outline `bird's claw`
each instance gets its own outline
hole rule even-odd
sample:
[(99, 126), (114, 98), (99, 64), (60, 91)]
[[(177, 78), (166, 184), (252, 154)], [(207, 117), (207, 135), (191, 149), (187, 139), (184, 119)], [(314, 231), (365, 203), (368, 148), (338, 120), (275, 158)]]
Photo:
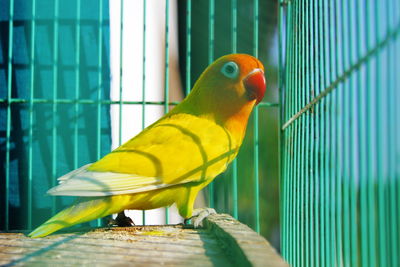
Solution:
[(203, 220), (210, 215), (215, 214), (216, 214), (216, 211), (212, 208), (201, 208), (193, 210), (191, 219), (193, 223), (194, 228), (202, 227), (203, 225)]
[(135, 225), (132, 219), (124, 214), (124, 211), (123, 211), (119, 213), (115, 219), (110, 219), (109, 223), (108, 224), (112, 226), (126, 227), (135, 226)]

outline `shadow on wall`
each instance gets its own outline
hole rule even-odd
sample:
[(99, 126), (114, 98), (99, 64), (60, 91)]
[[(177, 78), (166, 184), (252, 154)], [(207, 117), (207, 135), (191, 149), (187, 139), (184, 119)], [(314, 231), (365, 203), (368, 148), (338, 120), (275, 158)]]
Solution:
[[(77, 1), (60, 1), (57, 9), (53, 1), (36, 0), (34, 24), (32, 21), (32, 4), (27, 1), (15, 1), (14, 7), (11, 76), (8, 78), (9, 32), (9, 0), (0, 0), (0, 77), (0, 176), (1, 180), (0, 195), (0, 229), (29, 229), (41, 223), (62, 205), (72, 204), (73, 198), (56, 198), (45, 195), (46, 191), (56, 183), (56, 178), (71, 170), (95, 160), (109, 151), (111, 145), (110, 134), (109, 104), (96, 104), (109, 98), (109, 54), (108, 1), (85, 1), (81, 3), (79, 19)], [(11, 78), (11, 97), (19, 100), (10, 104), (9, 165), (6, 161), (7, 155), (7, 115), (8, 105), (6, 101), (9, 78)], [(6, 172), (9, 167), (9, 187), (6, 188)], [(32, 94), (34, 100), (30, 113), (30, 99)], [(102, 23), (98, 24), (101, 10)], [(6, 212), (6, 204), (9, 208), (8, 216)], [(30, 53), (33, 45), (34, 54)], [(101, 52), (98, 48), (101, 41)], [(32, 183), (30, 187), (30, 176)]]

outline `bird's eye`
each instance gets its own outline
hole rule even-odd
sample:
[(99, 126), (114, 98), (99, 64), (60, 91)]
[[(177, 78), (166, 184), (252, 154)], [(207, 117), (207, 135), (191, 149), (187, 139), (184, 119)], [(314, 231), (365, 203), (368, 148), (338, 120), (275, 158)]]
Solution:
[(234, 62), (231, 61), (224, 64), (221, 70), (222, 74), (228, 78), (229, 78), (233, 79), (237, 77), (239, 73), (239, 69), (238, 65)]

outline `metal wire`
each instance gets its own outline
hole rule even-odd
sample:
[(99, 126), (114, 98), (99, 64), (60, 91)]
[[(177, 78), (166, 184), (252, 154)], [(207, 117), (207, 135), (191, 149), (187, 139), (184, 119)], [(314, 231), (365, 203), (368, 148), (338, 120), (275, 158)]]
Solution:
[[(145, 102), (146, 98), (146, 22), (147, 24), (146, 18), (147, 18), (146, 14), (147, 4), (146, 0), (144, 0), (143, 3), (143, 42), (142, 46), (143, 46), (142, 50), (143, 54), (142, 63), (142, 73), (143, 71), (142, 78), (142, 129), (146, 128), (145, 127), (146, 111), (146, 106)], [(146, 213), (144, 209), (142, 212), (142, 224), (146, 226)]]
[(123, 111), (123, 52), (124, 30), (123, 26), (124, 22), (124, 0), (121, 0), (120, 3), (120, 48), (119, 52), (120, 52), (119, 58), (120, 68), (120, 76), (119, 89), (120, 87), (119, 94), (119, 145), (123, 144), (122, 143), (122, 131)]
[(185, 91), (187, 96), (190, 92), (191, 88), (191, 0), (187, 0), (186, 19), (187, 23), (186, 36), (186, 74), (185, 72), (186, 78), (186, 82)]
[[(237, 165), (237, 159), (234, 159), (232, 165), (232, 186), (231, 190), (232, 204), (233, 208), (232, 210), (232, 214), (235, 219), (238, 219), (238, 186)], [(237, 53), (237, 0), (231, 0), (231, 39), (232, 53)]]
[[(59, 2), (60, 1), (56, 0), (54, 6), (53, 41), (53, 87), (52, 85), (53, 92), (52, 115), (52, 173), (51, 171), (52, 177), (52, 181), (51, 186), (54, 187), (57, 183), (56, 178), (57, 180), (57, 120), (56, 122), (57, 116), (57, 105), (56, 101), (58, 94), (57, 90), (58, 88), (58, 65), (59, 63), (58, 58), (59, 22), (58, 23), (59, 15)], [(57, 209), (56, 204), (56, 198), (52, 198), (52, 214), (55, 214)]]
[[(214, 31), (215, 13), (214, 15), (215, 9), (215, 4), (214, 0), (209, 0), (209, 24), (208, 45), (208, 64), (212, 64), (214, 60)], [(209, 192), (208, 197), (209, 195), (209, 205), (210, 209), (215, 207), (214, 194), (214, 183), (213, 181), (209, 184), (208, 188)]]
[(292, 266), (397, 266), (400, 261), (398, 253), (399, 247), (399, 165), (396, 156), (400, 151), (395, 116), (399, 99), (396, 69), (400, 47), (399, 35), (400, 27), (399, 4), (395, 1), (355, 1), (299, 0), (282, 2), (280, 7), (282, 51), (281, 60), (281, 98), (284, 105), (281, 117), (283, 134), (282, 141), (281, 213), (282, 217), (282, 254)]
[[(102, 43), (103, 39), (103, 30), (102, 26), (103, 22), (103, 2), (99, 1), (98, 25), (98, 56), (97, 54), (98, 59), (97, 82), (98, 86), (97, 93), (97, 112), (96, 110), (97, 116), (97, 125), (96, 134), (97, 132), (96, 141), (96, 160), (101, 159), (101, 107), (100, 102), (102, 91), (103, 84), (102, 79), (102, 73), (103, 63), (102, 65), (103, 55), (102, 57), (103, 49)], [(79, 22), (80, 16), (80, 5), (81, 3), (80, 0), (77, 3), (77, 7), (79, 10), (77, 17)], [(101, 219), (97, 219), (97, 226), (101, 226), (102, 224)], [(80, 39), (77, 34), (77, 39), (80, 40)], [(78, 42), (78, 48), (79, 46), (79, 40)]]
[[(256, 232), (260, 233), (260, 206), (259, 199), (260, 201), (259, 190), (259, 131), (258, 127), (259, 119), (259, 113), (258, 106), (256, 106), (253, 111), (254, 121), (253, 125), (254, 137), (253, 149), (254, 151), (254, 172), (253, 177), (254, 195), (253, 199), (254, 203), (255, 227)], [(253, 27), (253, 56), (258, 57), (258, 28), (259, 23), (258, 18), (259, 14), (258, 5), (258, 0), (254, 0), (253, 7), (254, 16), (253, 19), (254, 26)]]
[[(165, 69), (164, 88), (164, 112), (165, 114), (169, 112), (169, 3), (170, 5), (169, 0), (166, 0), (165, 5), (166, 3), (165, 10)], [(169, 209), (165, 207), (165, 223), (168, 224), (169, 222)]]
[[(93, 5), (99, 10), (92, 10), (97, 19), (88, 19), (88, 13), (81, 12), (81, 0), (73, 1), (70, 5), (73, 16), (65, 20), (64, 2), (55, 1), (49, 9), (43, 10), (43, 2), (31, 0), (28, 12), (18, 15), (19, 22), (15, 24), (14, 19), (16, 14), (20, 14), (21, 8), (11, 0), (6, 19), (8, 23), (8, 32), (5, 36), (8, 40), (8, 55), (4, 56), (7, 84), (0, 102), (0, 106), (5, 115), (4, 129), (5, 134), (4, 145), (4, 189), (2, 214), (4, 229), (31, 229), (43, 219), (58, 210), (58, 203), (65, 203), (66, 198), (46, 198), (40, 191), (56, 184), (56, 179), (59, 173), (67, 164), (69, 169), (79, 167), (79, 155), (90, 156), (92, 161), (100, 158), (102, 146), (101, 137), (107, 130), (101, 127), (105, 117), (102, 111), (106, 105), (114, 105), (113, 101), (103, 99), (102, 92), (104, 87), (109, 89), (107, 74), (109, 66), (103, 67), (103, 49), (104, 43), (103, 28), (108, 27), (108, 21), (103, 19), (103, 1)], [(95, 123), (91, 129), (80, 127), (79, 123), (87, 116), (87, 112), (81, 105), (93, 105), (94, 111)], [(83, 151), (80, 141), (80, 134), (91, 130), (94, 134), (93, 151)], [(89, 75), (94, 89), (93, 99), (84, 99), (80, 93), (90, 91), (82, 87)], [(84, 53), (84, 63), (82, 58), (82, 46), (86, 46), (90, 43), (95, 49), (96, 53)], [(96, 40), (80, 38), (89, 31), (99, 38)], [(70, 118), (68, 126), (60, 119)], [(16, 212), (24, 216), (10, 216)], [(26, 38), (26, 43), (20, 43), (21, 38)], [(64, 130), (70, 131), (67, 139)], [(64, 141), (69, 142), (70, 146), (64, 146)], [(67, 111), (59, 106), (70, 107)], [(71, 35), (63, 39), (66, 32)], [(41, 88), (46, 88), (42, 96)], [(23, 71), (27, 74), (20, 75)], [(68, 154), (68, 159), (63, 157)], [(87, 64), (89, 59), (91, 65)]]
[[(102, 99), (100, 101), (89, 99), (82, 99), (77, 100), (73, 99), (65, 99), (61, 98), (55, 99), (39, 98), (35, 98), (31, 100), (35, 104), (44, 103), (53, 104), (51, 103), (64, 104), (73, 104), (77, 103), (81, 105), (82, 104), (87, 104), (91, 105), (95, 104), (108, 105), (118, 105), (121, 103), (124, 105), (163, 105), (166, 103), (163, 101), (123, 101), (115, 100), (117, 101)], [(0, 97), (0, 104), (14, 104), (29, 103), (30, 101), (29, 99), (19, 98), (10, 98), (12, 97), (4, 99)], [(279, 103), (269, 102), (262, 102), (257, 105), (263, 107), (279, 107)], [(176, 101), (171, 101), (167, 103), (170, 107), (180, 103)]]
[(30, 83), (29, 106), (29, 124), (28, 159), (28, 198), (27, 221), (28, 229), (32, 228), (33, 201), (33, 195), (32, 197), (33, 187), (33, 168), (32, 164), (33, 156), (33, 150), (32, 146), (33, 142), (33, 106), (35, 75), (35, 46), (36, 16), (36, 1), (34, 0), (32, 2), (32, 19), (31, 23), (30, 56)]
[(81, 26), (80, 22), (81, 14), (81, 5), (80, 0), (77, 1), (76, 13), (77, 19), (76, 17), (75, 42), (75, 95), (74, 112), (74, 154), (73, 167), (74, 169), (78, 168), (78, 123), (79, 105), (78, 101), (80, 98), (80, 53), (80, 44)]
[[(5, 197), (6, 201), (5, 208), (5, 229), (8, 230), (9, 228), (9, 204), (8, 199), (9, 201), (10, 183), (10, 148), (11, 116), (11, 106), (9, 101), (7, 106), (6, 129), (6, 151), (5, 174)], [(12, 69), (13, 47), (13, 35), (14, 31), (13, 27), (14, 23), (14, 2), (15, 1), (11, 0), (9, 10), (9, 30), (8, 49), (7, 66), (8, 70), (7, 75), (8, 80), (7, 81), (7, 99), (10, 99), (12, 96)]]
[[(31, 33), (29, 43), (29, 62), (30, 80), (26, 90), (30, 94), (13, 94), (13, 69), (21, 63), (13, 62), (14, 24), (14, 1), (10, 0), (9, 35), (7, 95), (0, 99), (0, 106), (6, 108), (7, 115), (6, 121), (5, 194), (6, 204), (5, 213), (5, 227), (9, 228), (10, 184), (10, 156), (13, 145), (12, 140), (12, 110), (24, 105), (29, 106), (27, 140), (27, 165), (28, 169), (26, 206), (26, 218), (24, 222), (29, 229), (38, 224), (33, 215), (38, 207), (35, 201), (42, 198), (35, 195), (36, 186), (40, 181), (36, 180), (35, 171), (43, 171), (36, 164), (37, 143), (40, 138), (35, 134), (38, 130), (37, 117), (41, 107), (47, 107), (45, 116), (49, 125), (44, 131), (49, 133), (48, 156), (49, 171), (43, 180), (48, 178), (52, 187), (56, 184), (56, 178), (65, 168), (63, 160), (69, 158), (68, 169), (79, 167), (86, 140), (82, 136), (83, 127), (80, 125), (88, 108), (93, 108), (93, 137), (90, 144), (93, 149), (92, 161), (102, 157), (102, 149), (106, 142), (104, 125), (109, 115), (105, 109), (112, 105), (117, 105), (119, 116), (119, 144), (122, 140), (122, 123), (124, 116), (124, 105), (139, 105), (142, 109), (142, 128), (145, 128), (146, 106), (153, 105), (164, 107), (164, 113), (179, 102), (169, 100), (169, 20), (170, 2), (166, 0), (165, 13), (165, 66), (164, 97), (163, 101), (146, 101), (146, 1), (144, 0), (143, 19), (142, 99), (138, 101), (127, 101), (123, 100), (124, 86), (123, 51), (124, 35), (128, 33), (124, 28), (124, 0), (120, 1), (120, 40), (119, 98), (115, 100), (108, 99), (108, 84), (104, 74), (108, 69), (106, 53), (108, 48), (106, 27), (108, 27), (106, 2), (100, 1), (90, 13), (96, 19), (88, 19), (86, 2), (79, 0), (73, 1), (71, 12), (75, 15), (71, 18), (64, 18), (64, 3), (56, 1), (52, 7), (50, 17), (44, 19), (40, 12), (41, 3), (32, 0), (32, 19), (30, 23)], [(250, 199), (252, 204), (252, 214), (248, 223), (259, 233), (261, 226), (260, 195), (260, 171), (262, 167), (260, 159), (260, 143), (263, 137), (260, 133), (262, 108), (279, 107), (278, 103), (262, 102), (254, 110), (252, 124), (248, 125), (253, 129), (253, 172), (250, 178), (253, 195)], [(194, 2), (188, 0), (186, 8), (187, 23), (186, 34), (187, 50), (185, 55), (187, 64), (185, 71), (186, 79), (185, 90), (188, 94), (191, 88), (192, 64), (192, 19)], [(241, 22), (239, 18), (241, 3), (236, 0), (232, 0), (226, 19), (230, 26), (230, 48), (232, 53), (243, 52), (237, 47), (242, 42), (238, 36), (238, 26)], [(225, 204), (235, 218), (239, 218), (239, 202), (241, 198), (238, 188), (238, 165), (236, 159), (231, 167), (232, 181), (228, 190), (230, 203)], [(208, 13), (209, 22), (208, 29), (208, 64), (212, 63), (219, 48), (215, 46), (216, 12), (216, 4), (214, 0), (209, 0)], [(254, 0), (252, 24), (253, 30), (251, 53), (258, 58), (259, 52), (260, 34), (259, 0)], [(39, 27), (46, 23), (50, 25), (49, 52), (49, 61), (41, 60), (41, 44), (47, 43), (41, 40)], [(95, 32), (94, 42), (90, 41), (95, 61), (87, 64), (87, 25), (91, 25), (91, 31)], [(69, 107), (67, 115), (71, 117), (70, 139), (64, 140), (62, 116), (65, 107)], [(36, 89), (41, 81), (42, 70), (48, 71), (50, 90), (48, 94), (40, 95), (40, 90)], [(64, 44), (65, 23), (72, 27), (72, 43)], [(65, 201), (52, 198), (49, 205), (53, 214), (58, 210), (58, 204)], [(209, 187), (210, 206), (215, 208), (213, 182)], [(91, 96), (85, 95), (86, 79), (90, 80)], [(72, 56), (68, 62), (64, 62), (65, 49)], [(70, 151), (66, 152), (64, 142), (71, 144)], [(147, 222), (143, 211), (143, 225)], [(165, 216), (168, 224), (168, 209)], [(97, 220), (97, 226), (101, 225), (101, 221)], [(301, 213), (291, 219), (295, 220)], [(70, 77), (72, 81), (64, 81)], [(94, 74), (89, 76), (86, 71)]]

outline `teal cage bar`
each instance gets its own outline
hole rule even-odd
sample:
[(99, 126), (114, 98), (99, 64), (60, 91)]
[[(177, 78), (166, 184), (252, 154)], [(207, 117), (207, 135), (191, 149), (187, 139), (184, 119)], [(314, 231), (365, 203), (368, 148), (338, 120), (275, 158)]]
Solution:
[[(266, 66), (267, 75), (270, 89), (266, 100), (255, 109), (248, 126), (247, 139), (239, 156), (232, 164), (227, 171), (208, 186), (207, 191), (207, 201), (209, 206), (216, 208), (217, 212), (228, 212), (234, 217), (248, 224), (256, 231), (270, 238), (274, 227), (278, 232), (278, 206), (273, 207), (278, 201), (277, 196), (269, 193), (274, 191), (273, 186), (268, 188), (268, 182), (272, 182), (278, 187), (278, 118), (277, 64), (267, 62), (271, 60), (271, 46), (276, 40), (273, 35), (277, 25), (277, 6), (275, 1), (239, 1), (235, 0), (219, 1), (184, 1), (180, 14), (184, 14), (184, 33), (185, 47), (180, 49), (185, 56), (185, 60), (181, 62), (181, 68), (186, 70), (183, 75), (186, 93), (188, 92), (201, 72), (218, 57), (232, 53), (245, 53), (253, 55), (261, 59)], [(269, 206), (265, 198), (270, 198), (275, 202)], [(272, 139), (272, 145), (268, 148), (268, 136)], [(269, 159), (273, 163), (266, 163)], [(280, 245), (278, 240), (275, 244)], [(259, 153), (262, 148), (263, 153)], [(271, 223), (267, 223), (269, 219)]]
[[(256, 108), (248, 126), (247, 137), (240, 154), (228, 171), (209, 186), (205, 193), (207, 204), (221, 212), (227, 212), (269, 238), (279, 232), (277, 195), (278, 191), (278, 125), (279, 111), (277, 81), (277, 51), (273, 50), (276, 42), (277, 10), (277, 1), (239, 1), (235, 0), (213, 1), (178, 1), (178, 18), (170, 17), (173, 0), (165, 0), (164, 45), (165, 75), (163, 95), (160, 101), (149, 100), (145, 81), (152, 78), (147, 75), (149, 50), (147, 48), (150, 41), (148, 25), (150, 0), (143, 0), (143, 57), (137, 64), (141, 65), (143, 71), (141, 88), (129, 86), (120, 81), (116, 99), (110, 99), (110, 1), (58, 1), (35, 0), (25, 1), (1, 0), (0, 25), (0, 117), (2, 176), (5, 182), (1, 187), (1, 229), (32, 229), (63, 207), (72, 203), (72, 198), (46, 196), (45, 191), (57, 183), (56, 178), (67, 172), (98, 159), (111, 150), (111, 131), (110, 106), (118, 107), (120, 127), (123, 120), (129, 119), (129, 114), (122, 110), (124, 106), (140, 106), (142, 111), (140, 125), (144, 128), (149, 106), (159, 106), (167, 113), (177, 102), (170, 99), (170, 79), (171, 19), (178, 19), (180, 63), (183, 93), (187, 94), (202, 71), (218, 57), (232, 53), (244, 53), (251, 54), (261, 59), (265, 65), (268, 84), (266, 99)], [(128, 58), (124, 57), (124, 39), (133, 33), (124, 24), (124, 16), (128, 16), (127, 1), (121, 0), (120, 5), (119, 75), (120, 80), (130, 73), (123, 70), (123, 64)], [(128, 101), (122, 97), (127, 90), (141, 90), (141, 99)], [(101, 226), (103, 221), (97, 220), (92, 226)], [(143, 212), (143, 224), (150, 223)], [(123, 139), (120, 130), (119, 143)], [(275, 240), (274, 244), (278, 245), (280, 240)], [(167, 210), (166, 223), (169, 223)]]
[(1, 174), (0, 229), (32, 229), (64, 206), (73, 203), (71, 198), (51, 198), (45, 195), (47, 189), (56, 184), (57, 177), (90, 161), (95, 161), (110, 150), (110, 130), (109, 107), (115, 103), (109, 99), (110, 88), (109, 67), (109, 38), (108, 1), (82, 1), (78, 0), (69, 2), (33, 0), (31, 1), (1, 1), (0, 24), (0, 148)]
[(398, 1), (372, 1), (289, 0), (280, 2), (280, 77), (281, 97), (283, 105), (281, 116), (282, 128), (281, 223), (282, 255), (292, 266), (398, 266), (400, 262), (399, 254), (400, 238), (400, 165), (399, 104), (400, 18), (400, 5)]

